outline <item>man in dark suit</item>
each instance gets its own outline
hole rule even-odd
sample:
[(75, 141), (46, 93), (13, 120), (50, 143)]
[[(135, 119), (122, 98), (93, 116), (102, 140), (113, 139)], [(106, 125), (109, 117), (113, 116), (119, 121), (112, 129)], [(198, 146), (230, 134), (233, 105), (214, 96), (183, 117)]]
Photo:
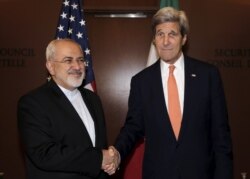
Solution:
[[(187, 17), (183, 11), (179, 11), (169, 7), (161, 8), (154, 16), (152, 23), (154, 34), (153, 40), (160, 58), (156, 63), (140, 72), (132, 78), (129, 100), (129, 107), (125, 123), (119, 134), (114, 146), (119, 153), (122, 161), (126, 157), (139, 139), (145, 138), (145, 149), (143, 161), (143, 179), (232, 179), (232, 148), (231, 139), (224, 93), (221, 78), (216, 67), (183, 55), (182, 48), (187, 40), (187, 35), (189, 27)], [(174, 75), (177, 95), (171, 92), (169, 80), (171, 75)], [(179, 102), (175, 102), (175, 107), (173, 107), (171, 100), (173, 96), (177, 96)], [(173, 72), (169, 73), (171, 67), (175, 68)], [(179, 109), (172, 112), (173, 108), (177, 108)]]
[(107, 143), (104, 115), (101, 102), (98, 96), (91, 91), (83, 88), (79, 88), (85, 76), (85, 63), (83, 53), (80, 45), (70, 39), (51, 40), (46, 50), (46, 66), (50, 74), (52, 79), (45, 84), (20, 98), (18, 105), (18, 122), (22, 143), (24, 147), (27, 169), (27, 178), (32, 179), (106, 179), (108, 175), (101, 169), (106, 169), (107, 173), (112, 175), (113, 171), (106, 168), (106, 166), (112, 165), (113, 157), (112, 151), (105, 150)]

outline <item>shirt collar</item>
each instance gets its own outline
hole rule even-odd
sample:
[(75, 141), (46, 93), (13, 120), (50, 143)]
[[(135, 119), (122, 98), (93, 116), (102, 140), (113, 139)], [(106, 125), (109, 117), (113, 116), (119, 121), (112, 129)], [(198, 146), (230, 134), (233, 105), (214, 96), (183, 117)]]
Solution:
[(65, 88), (59, 85), (58, 84), (59, 87), (70, 101), (71, 100), (79, 93), (79, 90), (77, 88), (72, 91)]
[[(176, 68), (177, 69), (184, 70), (184, 56), (182, 52), (180, 56), (174, 64), (173, 64)], [(160, 60), (161, 70), (164, 71), (165, 71), (167, 70), (168, 72), (169, 66), (171, 64), (167, 63), (161, 59)]]

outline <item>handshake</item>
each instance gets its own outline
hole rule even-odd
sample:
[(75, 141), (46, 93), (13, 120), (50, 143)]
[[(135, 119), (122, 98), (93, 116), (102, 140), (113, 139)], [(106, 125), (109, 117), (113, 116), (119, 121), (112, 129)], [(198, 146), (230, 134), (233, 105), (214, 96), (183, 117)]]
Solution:
[(110, 146), (107, 150), (102, 150), (103, 155), (102, 166), (101, 168), (108, 174), (110, 175), (114, 174), (116, 170), (117, 170), (119, 166), (121, 161), (120, 160), (120, 155), (118, 151), (116, 150), (114, 146)]

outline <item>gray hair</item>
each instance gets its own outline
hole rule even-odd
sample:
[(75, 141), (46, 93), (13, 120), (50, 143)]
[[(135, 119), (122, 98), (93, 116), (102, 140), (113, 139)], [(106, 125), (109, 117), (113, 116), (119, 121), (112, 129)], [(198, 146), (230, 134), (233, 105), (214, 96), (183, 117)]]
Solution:
[(53, 60), (55, 56), (56, 50), (56, 44), (59, 42), (67, 41), (70, 42), (77, 44), (81, 50), (82, 50), (81, 46), (76, 42), (75, 41), (71, 39), (66, 38), (64, 39), (56, 39), (51, 41), (48, 45), (46, 49), (46, 60)]
[(189, 30), (189, 26), (188, 19), (184, 11), (180, 11), (175, 9), (171, 7), (164, 7), (157, 11), (155, 15), (153, 16), (152, 23), (152, 29), (155, 36), (156, 30), (156, 26), (163, 23), (168, 22), (175, 22), (179, 23), (180, 27), (180, 32), (182, 36), (187, 35), (187, 34)]

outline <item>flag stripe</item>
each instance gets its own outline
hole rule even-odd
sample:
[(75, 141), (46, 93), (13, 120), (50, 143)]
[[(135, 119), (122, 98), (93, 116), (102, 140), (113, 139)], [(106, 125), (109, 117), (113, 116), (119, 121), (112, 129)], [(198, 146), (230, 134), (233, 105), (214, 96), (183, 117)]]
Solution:
[(175, 7), (173, 8), (179, 9), (179, 1), (177, 0), (161, 0), (160, 3), (160, 8), (162, 8), (168, 6)]

